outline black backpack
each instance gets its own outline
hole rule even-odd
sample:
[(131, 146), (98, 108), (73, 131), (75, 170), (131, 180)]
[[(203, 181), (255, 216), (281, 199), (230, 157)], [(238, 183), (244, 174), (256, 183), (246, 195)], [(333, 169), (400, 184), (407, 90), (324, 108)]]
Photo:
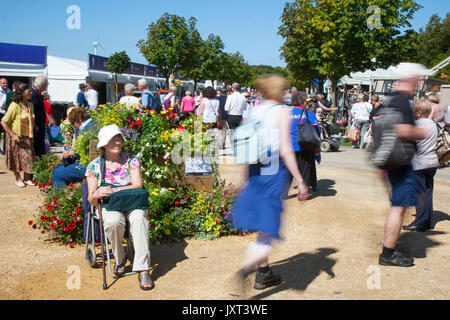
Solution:
[(386, 107), (384, 116), (373, 121), (372, 126), (372, 131), (373, 139), (372, 144), (369, 148), (369, 152), (371, 152), (370, 161), (378, 168), (384, 170), (394, 169), (404, 166), (409, 165), (417, 149), (415, 143), (397, 137), (394, 126), (398, 124), (404, 123), (402, 114), (397, 108), (391, 107)]
[[(321, 146), (321, 140), (319, 135), (316, 129), (313, 125), (308, 118), (308, 113), (306, 110), (302, 110), (300, 117), (299, 122), (297, 129), (297, 142), (300, 147), (305, 150), (314, 150)], [(306, 121), (302, 123), (303, 114), (306, 113)]]

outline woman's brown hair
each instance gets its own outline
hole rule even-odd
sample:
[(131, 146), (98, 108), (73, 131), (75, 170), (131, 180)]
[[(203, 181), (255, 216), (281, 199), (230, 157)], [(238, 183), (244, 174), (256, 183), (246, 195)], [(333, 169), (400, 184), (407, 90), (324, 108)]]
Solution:
[(79, 107), (74, 107), (70, 112), (68, 116), (68, 119), (69, 121), (72, 125), (79, 121), (83, 122), (89, 119), (89, 114), (83, 108)]

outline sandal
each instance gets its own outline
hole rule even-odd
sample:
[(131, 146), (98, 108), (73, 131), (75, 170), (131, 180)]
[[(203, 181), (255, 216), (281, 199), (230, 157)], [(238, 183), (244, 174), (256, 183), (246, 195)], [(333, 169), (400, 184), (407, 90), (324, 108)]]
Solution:
[(154, 288), (154, 283), (149, 273), (147, 272), (143, 272), (145, 273), (139, 273), (138, 278), (141, 290), (147, 291), (150, 290)]
[(117, 265), (115, 265), (114, 270), (114, 274), (118, 277), (122, 276), (125, 272), (125, 268), (126, 260), (125, 258), (124, 260), (121, 264)]

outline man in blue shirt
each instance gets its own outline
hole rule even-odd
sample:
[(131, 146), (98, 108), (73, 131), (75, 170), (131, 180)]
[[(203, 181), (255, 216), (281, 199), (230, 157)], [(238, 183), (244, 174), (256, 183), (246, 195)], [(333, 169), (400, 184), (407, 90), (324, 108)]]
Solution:
[(80, 84), (79, 87), (80, 91), (77, 96), (76, 102), (76, 106), (79, 107), (89, 108), (89, 105), (84, 95), (86, 88), (85, 84)]
[[(298, 126), (300, 121), (304, 122), (307, 121), (313, 124), (320, 136), (320, 130), (317, 119), (314, 113), (304, 108), (303, 105), (304, 101), (301, 92), (297, 92), (292, 95), (292, 103), (293, 107), (291, 112), (292, 116), (291, 134), (293, 149), (296, 155), (298, 164), (299, 170), (304, 180), (306, 185), (312, 189), (312, 191), (317, 191), (317, 177), (315, 163), (315, 156), (318, 150), (303, 150), (301, 146), (297, 142), (297, 138)], [(292, 180), (292, 176), (290, 176), (287, 183), (284, 195), (286, 199)], [(307, 114), (308, 119), (305, 118)]]
[(153, 110), (155, 111), (156, 106), (153, 106), (152, 100), (153, 92), (148, 89), (147, 81), (144, 79), (142, 79), (138, 81), (137, 85), (137, 89), (141, 91), (142, 92), (141, 97), (141, 109), (144, 110)]

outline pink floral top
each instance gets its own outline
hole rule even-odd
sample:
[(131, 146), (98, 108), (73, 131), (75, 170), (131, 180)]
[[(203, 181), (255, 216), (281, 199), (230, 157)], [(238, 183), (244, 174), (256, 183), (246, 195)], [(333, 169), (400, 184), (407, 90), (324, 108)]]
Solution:
[[(105, 183), (110, 184), (116, 186), (126, 186), (131, 185), (131, 169), (140, 169), (140, 163), (137, 157), (131, 154), (125, 152), (122, 154), (123, 158), (122, 165), (115, 170), (112, 170), (108, 168), (105, 168)], [(93, 161), (89, 164), (86, 170), (86, 177), (91, 178), (96, 178), (98, 181), (98, 186), (100, 186), (102, 181), (101, 172), (101, 162), (100, 157)]]

